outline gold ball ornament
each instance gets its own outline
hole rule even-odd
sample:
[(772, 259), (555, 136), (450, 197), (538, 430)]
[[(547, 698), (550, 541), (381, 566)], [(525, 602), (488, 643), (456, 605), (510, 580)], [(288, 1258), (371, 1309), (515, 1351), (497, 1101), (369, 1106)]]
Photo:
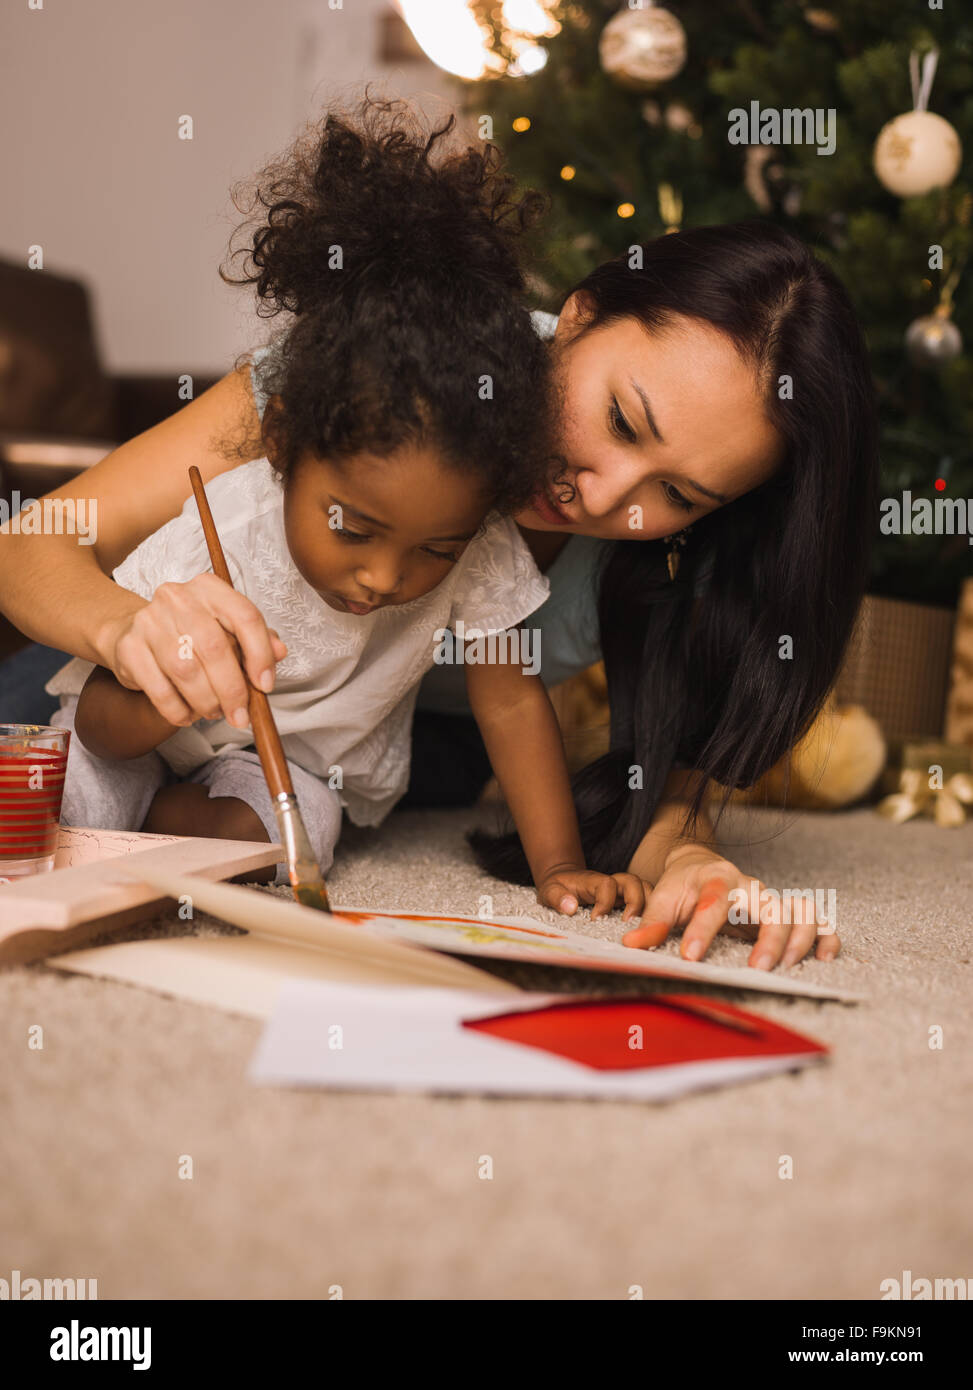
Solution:
[(905, 339), (907, 354), (914, 365), (923, 369), (932, 370), (955, 359), (962, 350), (962, 335), (950, 318), (948, 309), (940, 307), (932, 314), (919, 317), (907, 329)]
[(922, 196), (935, 188), (949, 185), (959, 171), (962, 155), (961, 143), (956, 131), (949, 122), (932, 112), (913, 110), (897, 117), (885, 125), (880, 132), (874, 150), (874, 168), (879, 179), (889, 191), (900, 197)]
[(694, 122), (693, 112), (682, 103), (671, 103), (665, 108), (664, 117), (666, 125), (672, 132), (686, 132)]
[(653, 6), (643, 10), (622, 10), (610, 19), (602, 32), (599, 43), (599, 58), (604, 72), (620, 85), (636, 90), (648, 90), (673, 78), (685, 65), (687, 54), (687, 38), (683, 26), (673, 14), (661, 7)]
[(827, 33), (837, 32), (840, 27), (840, 20), (830, 11), (817, 8), (811, 8), (804, 11), (804, 17), (807, 23), (818, 32)]

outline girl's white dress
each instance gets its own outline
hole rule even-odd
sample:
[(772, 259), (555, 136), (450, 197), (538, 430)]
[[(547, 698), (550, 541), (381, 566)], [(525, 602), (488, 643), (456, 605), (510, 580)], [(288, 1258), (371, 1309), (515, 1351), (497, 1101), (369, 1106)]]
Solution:
[[(494, 513), (438, 586), (410, 602), (358, 617), (332, 610), (300, 574), (290, 556), (284, 533), (283, 488), (266, 457), (237, 467), (206, 483), (206, 493), (235, 588), (251, 599), (288, 647), (288, 655), (278, 666), (270, 701), (287, 759), (334, 786), (353, 823), (377, 826), (408, 788), (411, 720), (420, 678), (434, 665), (437, 629), (453, 628), (461, 618), (467, 631), (495, 632), (516, 626), (544, 602), (550, 590), (514, 523)], [(179, 515), (146, 539), (112, 573), (117, 583), (148, 599), (164, 581), (183, 582), (212, 569), (194, 497), (189, 498)], [(202, 721), (178, 731), (157, 749), (175, 774), (185, 778), (213, 758), (253, 743), (250, 729), (237, 729), (222, 718)], [(76, 657), (54, 675), (45, 689), (72, 704), (93, 666)]]

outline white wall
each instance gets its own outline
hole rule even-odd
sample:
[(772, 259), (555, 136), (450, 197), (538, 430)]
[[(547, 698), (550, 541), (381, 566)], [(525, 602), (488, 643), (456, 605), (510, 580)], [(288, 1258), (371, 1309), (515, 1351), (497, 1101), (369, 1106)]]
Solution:
[[(101, 352), (107, 370), (226, 371), (235, 353), (261, 339), (268, 326), (254, 317), (252, 291), (223, 285), (217, 273), (235, 221), (228, 189), (285, 147), (305, 122), (364, 79), (379, 78), (390, 93), (414, 98), (428, 111), (452, 105), (454, 88), (437, 67), (424, 61), (393, 68), (378, 63), (378, 21), (389, 0), (343, 0), (341, 9), (330, 9), (328, 0), (5, 0), (0, 10), (0, 257), (25, 263), (29, 245), (43, 246), (45, 270), (85, 278), (92, 295)], [(178, 117), (193, 116), (193, 140), (178, 139)]]

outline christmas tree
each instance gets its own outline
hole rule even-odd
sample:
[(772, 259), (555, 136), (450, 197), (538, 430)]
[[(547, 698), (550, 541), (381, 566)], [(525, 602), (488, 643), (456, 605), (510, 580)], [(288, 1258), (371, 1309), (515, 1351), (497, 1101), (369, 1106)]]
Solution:
[[(472, 119), (492, 118), (492, 135), (520, 183), (549, 193), (553, 205), (537, 249), (535, 287), (539, 306), (552, 309), (593, 266), (671, 228), (766, 216), (796, 232), (838, 273), (851, 295), (868, 340), (881, 412), (883, 497), (964, 499), (973, 532), (973, 230), (969, 157), (973, 147), (973, 10), (953, 2), (895, 6), (884, 0), (853, 0), (829, 11), (786, 0), (744, 0), (717, 6), (710, 0), (673, 0), (670, 8), (609, 0), (544, 4), (553, 32), (535, 39), (548, 57), (540, 69), (525, 74), (524, 36), (513, 31), (500, 3), (472, 0), (499, 74), (463, 86), (463, 106)], [(863, 542), (871, 531), (873, 592), (952, 605), (973, 556), (968, 534), (881, 535), (878, 517), (863, 522)], [(897, 179), (902, 197), (884, 184), (873, 165), (876, 140), (890, 121), (913, 110), (916, 94), (931, 84), (927, 110), (950, 123), (963, 148), (962, 168), (955, 138), (941, 123), (929, 122), (931, 141)], [(829, 154), (823, 141), (792, 143), (770, 123), (761, 139), (754, 102), (762, 114), (800, 109), (832, 113)], [(882, 137), (893, 156), (908, 153), (911, 130)], [(909, 176), (920, 185), (937, 176), (942, 185), (912, 194)], [(741, 113), (755, 118), (739, 144)]]

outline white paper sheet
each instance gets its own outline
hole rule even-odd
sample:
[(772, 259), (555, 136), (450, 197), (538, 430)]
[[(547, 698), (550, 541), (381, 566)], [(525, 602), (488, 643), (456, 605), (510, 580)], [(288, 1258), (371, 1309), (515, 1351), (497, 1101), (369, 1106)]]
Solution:
[[(418, 984), (428, 987), (441, 981), (441, 957), (425, 952), (415, 952), (416, 973), (404, 975), (400, 965), (362, 957), (339, 956), (297, 943), (248, 934), (244, 936), (206, 937), (188, 936), (119, 943), (49, 957), (47, 964), (56, 969), (110, 979), (230, 1012), (264, 1019), (271, 1017), (283, 986), (296, 980), (383, 985), (407, 988)], [(447, 978), (449, 984), (493, 996), (520, 996), (516, 986), (455, 960)]]
[(483, 999), (481, 995), (446, 989), (398, 990), (380, 987), (293, 982), (282, 987), (277, 1006), (255, 1052), (248, 1075), (259, 1084), (346, 1089), (559, 1096), (654, 1101), (808, 1065), (821, 1059), (815, 1054), (720, 1060), (615, 1072), (597, 1071), (562, 1057), (462, 1027), (460, 1021), (564, 1001), (564, 996), (521, 993), (514, 1002)]

